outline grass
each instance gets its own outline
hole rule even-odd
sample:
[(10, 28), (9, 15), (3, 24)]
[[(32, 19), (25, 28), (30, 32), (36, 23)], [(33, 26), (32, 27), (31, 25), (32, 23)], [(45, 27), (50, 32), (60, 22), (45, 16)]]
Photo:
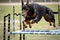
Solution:
[[(31, 29), (36, 30), (52, 30), (56, 29), (58, 26), (58, 14), (54, 14), (55, 18), (56, 24), (57, 27), (55, 28), (54, 28), (51, 26), (48, 25), (50, 24), (43, 19), (45, 18), (42, 18), (40, 22), (39, 21), (37, 25), (36, 23), (32, 25), (34, 26), (30, 29), (29, 27), (25, 29), (28, 30), (33, 30)], [(3, 40), (3, 26), (4, 28), (3, 24), (4, 16), (8, 14), (9, 13), (10, 13), (12, 18), (13, 14), (13, 6), (8, 6), (0, 5), (0, 40)], [(26, 40), (60, 40), (59, 36), (60, 38), (60, 35), (43, 35), (35, 34), (37, 35), (33, 34), (26, 34), (26, 38), (25, 36)], [(50, 8), (54, 11), (57, 12), (58, 11), (57, 7), (58, 9), (57, 5), (44, 5)], [(15, 13), (20, 13), (21, 11), (21, 7), (19, 6), (15, 6)], [(17, 34), (16, 33), (15, 38), (12, 34), (11, 36), (11, 40), (19, 40), (19, 35)], [(20, 21), (16, 22), (15, 23), (16, 28), (14, 29), (19, 30), (19, 22)], [(14, 20), (19, 20), (19, 16), (14, 18), (16, 19)], [(6, 26), (6, 36), (7, 38), (7, 30), (8, 30)], [(12, 27), (12, 22), (11, 25), (11, 32), (13, 30)], [(2, 22), (1, 23), (1, 21), (2, 21)], [(6, 23), (6, 25), (7, 25), (7, 24)], [(8, 39), (6, 39), (6, 40), (7, 40)]]

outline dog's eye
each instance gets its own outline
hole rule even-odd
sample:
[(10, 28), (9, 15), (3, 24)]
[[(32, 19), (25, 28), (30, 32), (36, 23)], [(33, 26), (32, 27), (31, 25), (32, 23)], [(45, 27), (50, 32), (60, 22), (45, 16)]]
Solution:
[(23, 10), (30, 10), (27, 8), (23, 8)]
[(26, 10), (28, 10), (27, 8)]
[(28, 10), (29, 10), (29, 8), (25, 9)]

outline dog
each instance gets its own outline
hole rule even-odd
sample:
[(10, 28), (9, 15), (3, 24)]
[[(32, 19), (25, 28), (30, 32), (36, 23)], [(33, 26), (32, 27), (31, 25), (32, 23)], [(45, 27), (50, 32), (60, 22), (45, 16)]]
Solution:
[[(32, 28), (32, 25), (30, 24), (38, 23), (41, 19), (43, 16), (44, 18), (48, 23), (49, 21), (50, 27), (52, 24), (50, 23), (53, 23), (53, 27), (57, 27), (55, 25), (55, 20), (53, 11), (49, 8), (38, 4), (30, 3), (32, 4), (26, 3), (27, 4), (23, 5), (22, 10), (22, 16), (26, 19), (23, 21), (23, 25), (26, 29), (27, 28), (27, 24), (29, 24), (29, 27)], [(27, 0), (27, 2), (28, 2), (28, 1)]]

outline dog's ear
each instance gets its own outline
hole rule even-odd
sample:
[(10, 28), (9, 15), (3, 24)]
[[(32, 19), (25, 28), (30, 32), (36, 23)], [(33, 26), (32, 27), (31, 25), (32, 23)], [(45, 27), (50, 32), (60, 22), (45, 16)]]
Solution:
[(26, 5), (29, 5), (29, 0), (27, 0)]
[(21, 0), (22, 6), (22, 8), (24, 4), (23, 0)]

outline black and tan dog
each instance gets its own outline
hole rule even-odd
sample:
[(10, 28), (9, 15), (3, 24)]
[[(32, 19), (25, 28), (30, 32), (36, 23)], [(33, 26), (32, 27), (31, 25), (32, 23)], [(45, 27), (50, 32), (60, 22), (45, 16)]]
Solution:
[(25, 20), (23, 21), (23, 25), (26, 29), (27, 28), (27, 24), (29, 24), (30, 29), (32, 27), (31, 24), (36, 23), (37, 23), (41, 20), (42, 16), (43, 16), (46, 21), (49, 22), (50, 26), (52, 25), (51, 22), (53, 23), (53, 27), (55, 27), (55, 23), (54, 14), (53, 14), (52, 10), (47, 7), (37, 4), (31, 3), (33, 4), (29, 4), (29, 1), (27, 0), (27, 4), (23, 5), (22, 10), (23, 8), (22, 12), (22, 16), (24, 16)]

